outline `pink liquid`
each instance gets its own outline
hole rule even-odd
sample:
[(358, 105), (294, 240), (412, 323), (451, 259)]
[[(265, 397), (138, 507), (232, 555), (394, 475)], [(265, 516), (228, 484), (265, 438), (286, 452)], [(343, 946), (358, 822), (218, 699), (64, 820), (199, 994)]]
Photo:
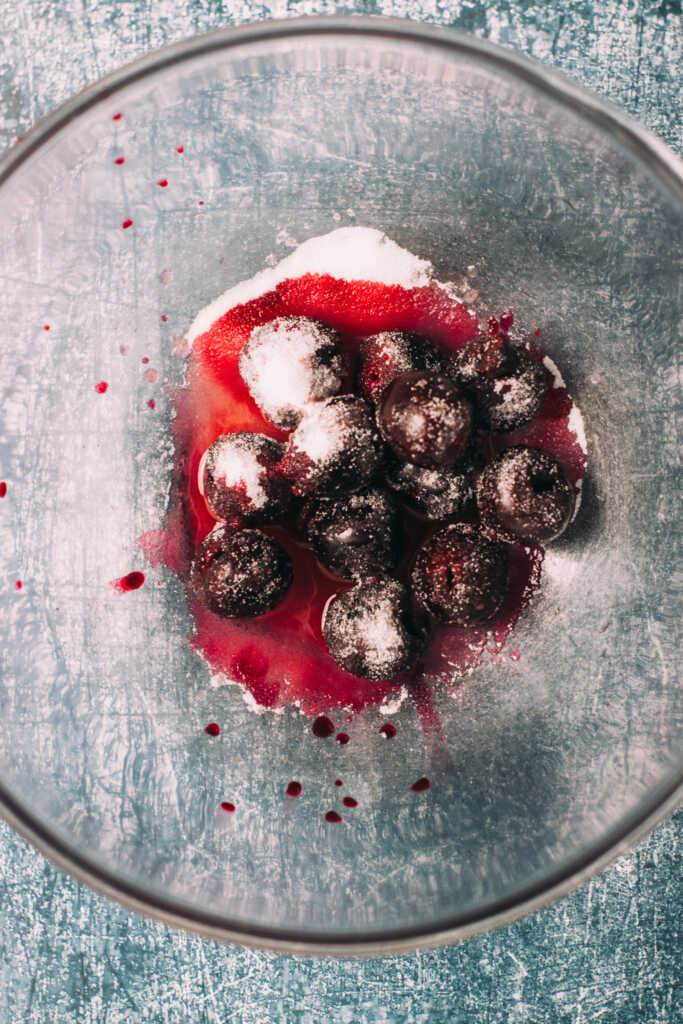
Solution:
[[(317, 736), (331, 736), (335, 726), (320, 713), (337, 707), (357, 712), (368, 705), (377, 704), (403, 684), (408, 686), (427, 736), (440, 737), (440, 726), (425, 679), (454, 688), (463, 674), (481, 662), (487, 643), (487, 629), (450, 627), (437, 630), (420, 664), (406, 677), (376, 683), (356, 678), (338, 667), (329, 656), (321, 632), (322, 611), (329, 597), (349, 587), (322, 570), (292, 523), (265, 528), (288, 550), (294, 564), (294, 582), (284, 602), (272, 612), (254, 619), (234, 620), (217, 617), (195, 599), (186, 581), (195, 548), (215, 524), (197, 487), (198, 466), (205, 450), (219, 435), (240, 430), (256, 431), (283, 441), (288, 436), (261, 416), (238, 371), (238, 355), (254, 327), (282, 315), (314, 317), (340, 330), (353, 356), (357, 337), (390, 328), (419, 332), (445, 350), (457, 348), (478, 333), (475, 321), (469, 312), (435, 285), (413, 289), (367, 282), (347, 282), (324, 275), (309, 274), (282, 282), (273, 291), (230, 310), (198, 337), (189, 358), (188, 386), (174, 392), (175, 490), (164, 528), (146, 535), (140, 542), (153, 566), (163, 562), (184, 580), (195, 624), (191, 645), (205, 657), (214, 672), (221, 672), (242, 684), (262, 707), (272, 708), (297, 703), (306, 714), (317, 717), (312, 729)], [(585, 455), (568, 423), (572, 402), (564, 388), (553, 388), (549, 374), (550, 394), (533, 424), (488, 442), (492, 453), (513, 444), (528, 444), (548, 450), (559, 460), (572, 484), (585, 472)], [(514, 545), (510, 546), (510, 579), (506, 601), (489, 627), (495, 651), (500, 649), (539, 582), (543, 552)], [(406, 513), (409, 548), (436, 528)], [(514, 316), (508, 311), (500, 319), (511, 325)], [(386, 739), (394, 735), (387, 725), (381, 730)]]

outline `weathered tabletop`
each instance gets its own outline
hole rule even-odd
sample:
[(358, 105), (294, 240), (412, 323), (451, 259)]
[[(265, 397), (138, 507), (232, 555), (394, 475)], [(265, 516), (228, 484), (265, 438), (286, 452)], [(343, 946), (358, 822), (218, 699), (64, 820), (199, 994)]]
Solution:
[[(682, 1019), (679, 919), (683, 900), (677, 849), (683, 830), (681, 811), (636, 851), (559, 903), (502, 930), (448, 949), (385, 960), (316, 961), (222, 947), (131, 915), (62, 874), (5, 827), (0, 825), (0, 1023), (116, 1024), (120, 1022), (324, 1022), (439, 1022), (553, 1024), (671, 1024)], [(63, 0), (57, 5), (38, 0), (0, 0), (0, 151), (50, 109), (99, 76), (146, 51), (196, 33), (249, 19), (351, 10), (390, 14), (452, 25), (516, 48), (559, 68), (625, 107), (680, 152), (681, 0), (555, 0), (554, 5), (530, 0), (364, 0), (348, 5), (322, 0), (273, 0), (263, 3), (232, 0)]]

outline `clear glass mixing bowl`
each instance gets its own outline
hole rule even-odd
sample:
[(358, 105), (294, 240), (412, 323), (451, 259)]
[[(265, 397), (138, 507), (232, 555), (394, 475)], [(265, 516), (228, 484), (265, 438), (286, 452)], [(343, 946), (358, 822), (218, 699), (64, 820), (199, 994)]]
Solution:
[[(681, 775), (681, 702), (676, 667), (676, 363), (682, 199), (682, 168), (664, 146), (626, 117), (538, 64), (454, 32), (404, 22), (339, 18), (254, 25), (188, 41), (144, 58), (89, 89), (40, 124), (0, 165), (1, 472), (8, 491), (0, 503), (4, 580), (1, 590), (0, 795), (5, 816), (57, 862), (110, 895), (153, 915), (221, 937), (294, 950), (361, 951), (409, 947), (461, 936), (509, 918), (567, 890), (637, 838), (676, 802)], [(434, 263), (442, 280), (475, 266), (480, 299), (496, 312), (511, 305), (523, 330), (537, 328), (585, 413), (591, 462), (581, 517), (547, 555), (543, 587), (514, 634), (521, 660), (488, 661), (463, 683), (455, 698), (434, 693), (447, 744), (430, 749), (409, 703), (394, 716), (397, 738), (380, 744), (378, 711), (354, 719), (348, 746), (317, 740), (297, 711), (256, 715), (235, 686), (217, 685), (186, 639), (193, 626), (178, 578), (145, 565), (136, 540), (161, 523), (169, 489), (171, 404), (160, 384), (182, 382), (181, 336), (200, 307), (297, 241), (347, 223), (373, 225)], [(340, 827), (326, 824), (323, 812), (338, 804), (337, 775), (360, 804)], [(149, 572), (144, 588), (121, 596), (109, 583), (132, 569)], [(423, 773), (433, 780), (429, 794), (411, 794), (408, 784)], [(283, 798), (290, 777), (305, 786), (298, 801)], [(212, 719), (223, 724), (222, 736), (212, 742), (202, 729)], [(222, 798), (237, 802), (234, 815), (217, 810)]]

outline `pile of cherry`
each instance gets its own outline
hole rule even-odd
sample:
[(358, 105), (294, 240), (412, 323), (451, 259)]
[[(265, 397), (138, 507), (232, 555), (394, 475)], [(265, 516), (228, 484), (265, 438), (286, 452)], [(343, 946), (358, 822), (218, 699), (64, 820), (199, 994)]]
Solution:
[[(522, 345), (513, 344), (498, 324), (457, 351), (444, 354), (420, 336), (394, 331), (363, 338), (354, 361), (336, 330), (304, 317), (281, 317), (254, 329), (239, 356), (239, 370), (252, 398), (271, 424), (290, 433), (283, 444), (263, 434), (243, 431), (222, 435), (207, 449), (200, 468), (200, 489), (217, 525), (199, 546), (192, 566), (191, 583), (198, 598), (216, 615), (233, 618), (265, 615), (284, 600), (293, 580), (292, 560), (282, 546), (259, 527), (294, 522), (323, 567), (347, 585), (325, 607), (321, 629), (330, 654), (338, 665), (359, 678), (385, 681), (411, 668), (423, 653), (434, 625), (480, 626), (493, 618), (505, 597), (508, 574), (507, 544), (542, 545), (562, 534), (572, 516), (576, 494), (553, 455), (531, 447), (513, 446), (487, 461), (487, 434), (514, 430), (535, 418), (547, 394), (546, 374), (538, 358)], [(436, 525), (414, 550), (407, 551), (401, 529), (406, 510)]]

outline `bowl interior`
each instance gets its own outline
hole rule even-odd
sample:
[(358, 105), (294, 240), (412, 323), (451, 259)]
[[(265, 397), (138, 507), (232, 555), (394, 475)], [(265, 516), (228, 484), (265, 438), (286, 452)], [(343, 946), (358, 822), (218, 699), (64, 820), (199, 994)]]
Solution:
[[(2, 324), (0, 468), (9, 490), (0, 505), (5, 571), (1, 588), (0, 781), (16, 800), (98, 871), (144, 890), (159, 907), (171, 903), (249, 934), (352, 940), (431, 932), (516, 901), (585, 861), (654, 806), (680, 771), (680, 691), (677, 684), (673, 568), (677, 455), (674, 428), (681, 206), (664, 179), (611, 133), (510, 67), (461, 46), (367, 29), (222, 41), (153, 66), (63, 119), (1, 184), (0, 313)], [(187, 642), (193, 624), (177, 577), (146, 566), (137, 539), (163, 520), (170, 484), (173, 410), (167, 387), (183, 383), (182, 336), (200, 307), (298, 242), (342, 224), (370, 224), (435, 264), (441, 279), (459, 278), (473, 265), (480, 298), (494, 313), (511, 306), (523, 331), (540, 328), (543, 348), (555, 359), (585, 415), (590, 459), (582, 511), (569, 532), (547, 552), (542, 587), (498, 662), (491, 657), (451, 695), (433, 693), (445, 741), (427, 738), (409, 701), (390, 718), (399, 732), (389, 743), (377, 733), (385, 717), (374, 709), (348, 723), (349, 745), (317, 740), (297, 710), (256, 715), (238, 687), (214, 678)], [(114, 592), (109, 582), (134, 569), (148, 573), (146, 585), (130, 595)], [(359, 800), (338, 827), (322, 816), (343, 794)], [(409, 784), (425, 773), (433, 783), (428, 794), (412, 794)], [(298, 801), (283, 797), (292, 777), (304, 784)], [(211, 741), (202, 730), (209, 720), (222, 723), (222, 736)], [(219, 810), (222, 799), (237, 803), (234, 815)]]

